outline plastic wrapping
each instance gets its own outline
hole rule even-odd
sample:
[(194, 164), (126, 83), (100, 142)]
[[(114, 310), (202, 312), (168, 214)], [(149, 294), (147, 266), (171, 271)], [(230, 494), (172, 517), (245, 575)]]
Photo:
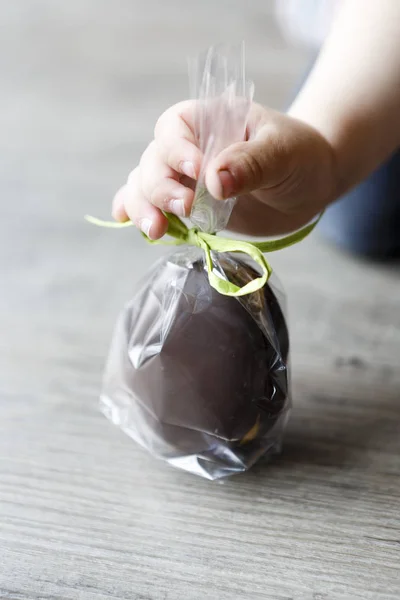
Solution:
[(232, 48), (224, 47), (212, 48), (189, 63), (192, 96), (196, 99), (195, 132), (198, 144), (203, 153), (203, 162), (198, 181), (190, 220), (197, 227), (207, 233), (215, 233), (226, 228), (235, 203), (234, 197), (223, 202), (217, 201), (208, 193), (204, 181), (206, 169), (211, 160), (231, 144), (245, 140), (245, 136), (248, 112), (253, 98), (254, 88), (253, 83), (246, 80), (244, 64), (244, 45)]
[[(246, 470), (262, 455), (279, 449), (283, 430), (290, 404), (288, 387), (288, 332), (277, 293), (270, 283), (258, 292), (237, 299), (219, 294), (210, 286), (201, 253), (196, 248), (178, 252), (156, 264), (145, 283), (120, 315), (115, 331), (106, 372), (101, 402), (104, 413), (130, 436), (154, 455), (175, 466), (210, 479), (215, 479)], [(255, 277), (254, 268), (232, 254), (221, 256), (215, 264), (221, 275), (240, 285)]]
[[(261, 456), (279, 451), (290, 406), (288, 362), (289, 358), (289, 337), (282, 306), (282, 296), (272, 279), (257, 292), (239, 297), (223, 295), (210, 286), (202, 251), (193, 247), (186, 247), (156, 263), (132, 299), (123, 310), (117, 322), (106, 368), (100, 406), (107, 417), (153, 455), (177, 467), (212, 480), (248, 470)], [(200, 71), (204, 67), (203, 77), (194, 76), (199, 85), (198, 137), (207, 160), (233, 141), (242, 139), (248, 107), (250, 85), (245, 83), (241, 60), (237, 71), (218, 53), (210, 52), (195, 67)], [(192, 220), (198, 228), (213, 232), (226, 226), (234, 202), (218, 203), (205, 192), (200, 178)], [(258, 276), (257, 267), (241, 255), (229, 253), (212, 253), (213, 273), (241, 287)]]

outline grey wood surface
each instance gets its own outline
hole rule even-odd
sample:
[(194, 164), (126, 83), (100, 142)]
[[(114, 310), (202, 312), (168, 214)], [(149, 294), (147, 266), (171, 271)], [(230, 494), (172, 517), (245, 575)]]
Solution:
[(247, 40), (249, 74), (256, 80), (258, 100), (281, 108), (307, 61), (307, 52), (288, 47), (277, 32), (271, 16), (272, 2), (149, 0), (4, 0), (0, 5), (1, 84), (0, 97), (1, 274), (0, 317), (0, 597), (9, 599), (262, 600), (394, 600), (400, 598), (400, 396), (400, 281), (398, 268), (365, 264), (325, 246), (317, 236), (272, 258), (288, 293), (293, 345), (293, 378), (294, 408), (281, 458), (221, 484), (213, 484), (175, 470), (151, 458), (99, 414), (96, 406), (102, 369), (117, 312), (161, 250), (149, 249), (133, 231), (110, 232), (89, 227), (81, 219), (85, 212), (108, 216), (110, 198), (149, 141), (156, 116), (171, 103), (186, 97), (186, 55), (223, 39)]

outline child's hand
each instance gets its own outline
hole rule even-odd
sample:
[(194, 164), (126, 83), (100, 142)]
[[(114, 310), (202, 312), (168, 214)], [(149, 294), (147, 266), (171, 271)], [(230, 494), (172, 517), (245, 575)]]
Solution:
[[(296, 229), (307, 222), (336, 197), (337, 187), (334, 156), (331, 146), (315, 129), (300, 121), (253, 103), (249, 116), (246, 141), (232, 145), (225, 150), (209, 164), (206, 174), (206, 184), (211, 194), (219, 200), (236, 196), (238, 200), (229, 224), (229, 228), (248, 234), (262, 236), (279, 234)], [(155, 138), (142, 155), (139, 166), (130, 173), (127, 183), (117, 192), (113, 205), (113, 217), (119, 221), (130, 219), (152, 239), (158, 239), (166, 233), (167, 221), (161, 211), (171, 212), (181, 217), (189, 216), (194, 196), (195, 179), (199, 176), (202, 154), (196, 144), (194, 132), (194, 111), (195, 101), (187, 101), (173, 106), (162, 115), (155, 128)]]

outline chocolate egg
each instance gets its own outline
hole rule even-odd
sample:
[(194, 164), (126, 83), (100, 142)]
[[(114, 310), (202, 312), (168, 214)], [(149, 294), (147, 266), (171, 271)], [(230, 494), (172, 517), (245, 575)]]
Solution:
[[(182, 468), (213, 478), (246, 469), (276, 443), (275, 429), (280, 426), (287, 412), (289, 402), (287, 361), (289, 348), (288, 331), (280, 305), (270, 285), (266, 285), (259, 291), (241, 298), (224, 296), (210, 286), (202, 258), (190, 259), (180, 253), (163, 261), (123, 312), (117, 325), (107, 367), (102, 398), (104, 408), (110, 418), (152, 453)], [(217, 268), (221, 275), (240, 286), (259, 275), (253, 267), (231, 255), (220, 256)]]

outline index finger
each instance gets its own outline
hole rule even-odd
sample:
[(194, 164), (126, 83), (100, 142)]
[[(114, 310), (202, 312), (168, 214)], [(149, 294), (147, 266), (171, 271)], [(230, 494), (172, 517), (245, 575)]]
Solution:
[(159, 119), (155, 128), (155, 140), (162, 158), (166, 164), (177, 172), (193, 179), (197, 179), (199, 175), (203, 156), (197, 144), (194, 128), (195, 112), (195, 101), (186, 101), (175, 105), (166, 111)]

